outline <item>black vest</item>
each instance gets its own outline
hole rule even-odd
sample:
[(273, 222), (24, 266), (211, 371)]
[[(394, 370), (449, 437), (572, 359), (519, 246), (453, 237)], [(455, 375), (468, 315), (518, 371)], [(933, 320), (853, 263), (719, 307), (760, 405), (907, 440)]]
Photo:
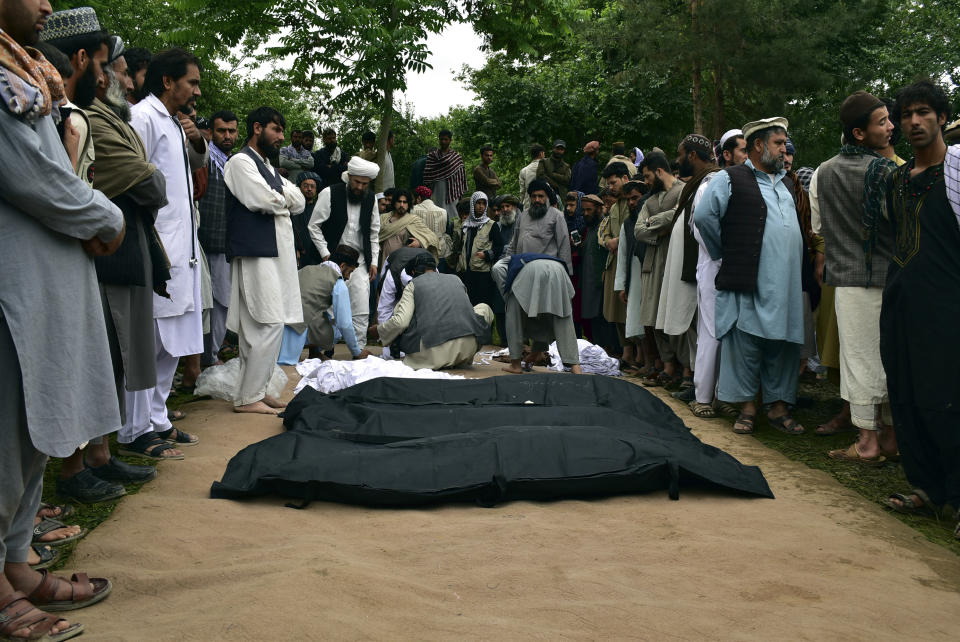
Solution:
[[(228, 259), (235, 257), (278, 257), (274, 216), (248, 210), (227, 188), (227, 251)], [(260, 174), (271, 189), (283, 194), (283, 180), (274, 168), (272, 173), (256, 152), (245, 146), (239, 153), (245, 153), (254, 161)]]
[[(328, 246), (328, 251), (332, 252), (340, 244), (340, 240), (347, 223), (347, 186), (344, 182), (330, 186), (330, 203), (331, 207), (330, 216), (320, 227)], [(362, 240), (363, 255), (367, 268), (371, 265), (372, 258), (370, 234), (374, 212), (374, 194), (368, 188), (364, 193), (360, 209), (360, 218), (359, 222)]]
[[(715, 281), (716, 289), (744, 292), (756, 292), (760, 257), (767, 213), (767, 207), (763, 199), (753, 168), (743, 164), (725, 168), (730, 180), (731, 194), (726, 211), (721, 223), (722, 262)], [(781, 180), (793, 196), (793, 183), (787, 176)]]

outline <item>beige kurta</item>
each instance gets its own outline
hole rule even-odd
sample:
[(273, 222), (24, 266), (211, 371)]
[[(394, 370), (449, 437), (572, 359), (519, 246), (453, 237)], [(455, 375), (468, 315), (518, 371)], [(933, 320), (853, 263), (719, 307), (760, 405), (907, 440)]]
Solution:
[[(618, 252), (612, 251), (607, 254), (605, 269), (603, 275), (603, 316), (609, 322), (625, 324), (627, 312), (626, 306), (615, 292), (615, 282), (618, 258)], [(623, 222), (629, 215), (629, 207), (626, 200), (621, 198), (611, 209), (609, 215), (602, 220), (598, 232), (598, 239), (601, 246), (605, 246), (606, 241), (619, 237)]]
[(684, 184), (676, 180), (670, 189), (656, 194), (647, 199), (638, 217), (635, 229), (635, 235), (638, 242), (646, 243), (647, 247), (642, 270), (642, 297), (639, 310), (639, 319), (644, 326), (652, 327), (656, 324), (661, 288), (663, 281), (668, 250), (669, 236), (675, 221), (677, 203)]
[[(260, 174), (254, 161), (245, 154), (234, 154), (225, 165), (224, 180), (231, 193), (250, 210), (274, 217), (278, 257), (235, 257), (232, 262), (231, 306), (228, 311), (227, 327), (232, 330), (238, 329), (239, 317), (235, 302), (243, 300), (253, 319), (262, 324), (303, 323), (301, 298), (298, 281), (294, 238), (290, 215), (304, 211), (305, 202), (301, 191), (288, 180), (283, 179), (283, 195), (269, 187)], [(270, 161), (263, 159), (268, 167)]]

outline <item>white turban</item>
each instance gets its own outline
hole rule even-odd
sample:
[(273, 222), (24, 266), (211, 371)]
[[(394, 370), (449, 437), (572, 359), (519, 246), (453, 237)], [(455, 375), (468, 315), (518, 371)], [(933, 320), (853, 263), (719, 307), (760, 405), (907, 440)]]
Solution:
[(730, 129), (721, 136), (720, 141), (720, 147), (722, 148), (727, 141), (731, 138), (737, 136), (742, 136), (743, 134), (742, 130), (738, 129)]
[(375, 163), (367, 161), (354, 155), (350, 160), (346, 171), (342, 174), (341, 178), (344, 183), (349, 183), (348, 175), (360, 176), (372, 179), (376, 178), (380, 171), (379, 166)]

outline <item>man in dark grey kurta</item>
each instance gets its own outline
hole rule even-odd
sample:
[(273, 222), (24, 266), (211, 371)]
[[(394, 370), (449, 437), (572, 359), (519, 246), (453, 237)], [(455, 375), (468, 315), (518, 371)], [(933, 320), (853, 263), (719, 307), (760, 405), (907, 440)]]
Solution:
[[(45, 60), (37, 61), (22, 46), (35, 44), (41, 13), (0, 12), (0, 27), (11, 39), (4, 44), (16, 54), (0, 65), (0, 162), (4, 168), (0, 175), (0, 250), (4, 271), (0, 284), (0, 564), (4, 564), (4, 575), (0, 577), (0, 600), (19, 590), (30, 593), (43, 578), (26, 564), (33, 526), (41, 495), (43, 470), (48, 455), (67, 457), (82, 443), (120, 425), (103, 313), (91, 254), (112, 253), (123, 239), (123, 213), (101, 193), (93, 190), (75, 174), (55, 127), (50, 106), (64, 96), (56, 71)], [(109, 581), (93, 586), (95, 596), (109, 590)], [(26, 67), (7, 67), (8, 60), (31, 61)], [(57, 623), (53, 632), (62, 632), (65, 623)]]

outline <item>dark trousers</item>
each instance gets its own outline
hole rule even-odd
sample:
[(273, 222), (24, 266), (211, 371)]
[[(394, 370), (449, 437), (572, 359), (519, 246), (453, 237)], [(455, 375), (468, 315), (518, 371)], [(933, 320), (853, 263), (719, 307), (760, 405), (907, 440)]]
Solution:
[(911, 404), (891, 403), (891, 407), (902, 464), (906, 476), (912, 486), (925, 491), (935, 505), (949, 504), (956, 510), (960, 510), (960, 442), (960, 411), (943, 411), (923, 409)]

